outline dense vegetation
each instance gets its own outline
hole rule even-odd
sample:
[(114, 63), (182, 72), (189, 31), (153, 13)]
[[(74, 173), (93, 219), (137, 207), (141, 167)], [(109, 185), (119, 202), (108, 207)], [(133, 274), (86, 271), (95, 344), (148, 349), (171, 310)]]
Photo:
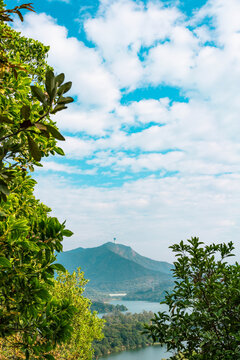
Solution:
[[(83, 296), (84, 288), (87, 282), (84, 278), (84, 274), (78, 270), (71, 275), (68, 273), (59, 273), (57, 278), (54, 282), (54, 287), (49, 287), (50, 297), (59, 300), (65, 299), (70, 302), (74, 307), (75, 311), (71, 320), (72, 329), (71, 333), (71, 337), (67, 343), (58, 344), (55, 349), (51, 351), (48, 355), (53, 357), (58, 360), (91, 360), (93, 356), (93, 352), (92, 343), (94, 339), (101, 340), (103, 336), (102, 332), (102, 328), (104, 321), (98, 318), (96, 314), (91, 312), (90, 309), (91, 304), (90, 300)], [(12, 346), (12, 342), (15, 341), (15, 337), (19, 337), (19, 333), (14, 336), (12, 335), (5, 339), (0, 339), (0, 359), (24, 359), (21, 349)]]
[(143, 335), (142, 332), (144, 328), (144, 323), (149, 323), (151, 318), (153, 317), (153, 312), (145, 312), (138, 314), (123, 314), (119, 312), (118, 314), (105, 315), (103, 318), (106, 322), (104, 328), (104, 336), (103, 340), (99, 341), (94, 341), (93, 345), (95, 352), (95, 359), (100, 357), (111, 353), (118, 352), (129, 349), (134, 349), (140, 347), (144, 347), (152, 344), (152, 342), (146, 334)]
[[(16, 12), (23, 22), (21, 10), (25, 9), (33, 11), (31, 4), (20, 5), (11, 10), (6, 10), (2, 0), (0, 0), (0, 141), (0, 303), (0, 354), (7, 359), (48, 359), (61, 358), (54, 348), (61, 349), (62, 344), (70, 339), (79, 352), (79, 344), (83, 350), (82, 359), (91, 359), (91, 349), (88, 344), (94, 337), (91, 329), (95, 329), (99, 339), (101, 323), (90, 311), (89, 306), (81, 296), (80, 290), (75, 286), (71, 289), (66, 287), (71, 278), (60, 279), (57, 284), (54, 280), (54, 270), (65, 271), (63, 266), (55, 262), (57, 252), (62, 251), (62, 241), (64, 236), (72, 236), (72, 231), (65, 229), (65, 223), (60, 223), (58, 219), (49, 215), (50, 209), (34, 197), (33, 190), (36, 182), (30, 177), (29, 172), (34, 170), (34, 166), (41, 166), (41, 157), (57, 154), (64, 155), (63, 150), (57, 146), (57, 140), (64, 140), (52, 118), (55, 113), (66, 108), (66, 104), (71, 103), (73, 99), (64, 95), (71, 89), (71, 82), (64, 83), (64, 74), (55, 75), (46, 62), (46, 58), (49, 48), (37, 41), (23, 37), (5, 23), (12, 20), (11, 15)], [(81, 331), (88, 333), (88, 337), (78, 336)], [(80, 280), (79, 285), (83, 285)]]
[[(240, 349), (240, 267), (238, 263), (230, 264), (224, 260), (233, 255), (233, 243), (203, 246), (198, 238), (193, 238), (186, 243), (182, 242), (171, 247), (177, 256), (177, 260), (174, 265), (175, 286), (171, 294), (167, 295), (163, 303), (169, 306), (169, 314), (162, 312), (156, 313), (152, 324), (146, 327), (152, 336), (153, 340), (166, 345), (168, 350), (174, 350), (189, 360), (204, 360), (208, 359), (221, 360), (232, 360), (239, 359)], [(179, 359), (178, 354), (170, 358), (174, 360)]]
[(122, 311), (126, 311), (128, 310), (126, 306), (117, 304), (118, 305), (113, 305), (111, 304), (98, 301), (92, 301), (91, 307), (91, 311), (96, 311), (99, 313), (106, 313)]

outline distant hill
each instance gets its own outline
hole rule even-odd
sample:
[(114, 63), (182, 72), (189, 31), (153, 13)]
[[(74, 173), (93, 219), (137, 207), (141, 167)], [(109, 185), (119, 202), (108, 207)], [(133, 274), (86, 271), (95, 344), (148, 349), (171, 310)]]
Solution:
[(58, 254), (57, 261), (64, 265), (69, 272), (72, 272), (79, 267), (84, 271), (86, 278), (90, 280), (87, 288), (107, 293), (112, 292), (127, 292), (133, 298), (136, 291), (143, 300), (146, 293), (147, 295), (147, 300), (151, 300), (151, 292), (156, 290), (162, 294), (166, 288), (168, 290), (172, 283), (171, 268), (174, 266), (166, 262), (152, 260), (137, 253), (130, 247), (124, 245), (108, 242), (98, 247), (90, 248), (78, 248)]
[(161, 261), (156, 261), (146, 257), (140, 255), (131, 248), (131, 247), (119, 244), (115, 244), (111, 242), (106, 243), (102, 246), (105, 246), (112, 251), (123, 257), (136, 263), (150, 270), (159, 271), (163, 273), (171, 274), (171, 270), (173, 267), (173, 265), (167, 262)]

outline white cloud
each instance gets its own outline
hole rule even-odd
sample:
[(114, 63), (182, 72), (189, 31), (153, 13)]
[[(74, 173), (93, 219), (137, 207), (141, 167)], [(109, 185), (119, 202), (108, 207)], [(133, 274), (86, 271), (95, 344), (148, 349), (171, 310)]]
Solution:
[(61, 146), (64, 151), (66, 155), (66, 156), (75, 159), (79, 159), (92, 155), (93, 152), (96, 147), (95, 141), (91, 140), (85, 141), (76, 137), (65, 137), (66, 141), (61, 144)]
[(173, 261), (172, 256), (168, 248), (171, 244), (193, 236), (200, 236), (202, 240), (208, 243), (234, 240), (237, 249), (236, 253), (239, 254), (239, 210), (240, 194), (239, 189), (240, 175), (227, 175), (222, 177), (204, 176), (197, 176), (157, 179), (152, 177), (128, 183), (121, 187), (109, 189), (101, 187), (97, 188), (92, 186), (77, 187), (58, 178), (38, 178), (38, 184), (37, 195), (54, 209), (54, 213), (63, 221), (67, 218), (67, 226), (75, 232), (73, 238), (65, 239), (65, 249), (81, 246), (88, 247), (97, 246), (106, 241), (111, 241), (115, 235), (119, 242), (132, 246), (146, 256), (162, 260)]
[(58, 113), (55, 119), (57, 121), (58, 125), (61, 130), (66, 131), (73, 133), (84, 132), (91, 136), (105, 136), (109, 131), (113, 131), (116, 127), (120, 127), (116, 117), (113, 113), (106, 111), (106, 109), (94, 109), (96, 108), (86, 110), (81, 105), (77, 104), (72, 104), (67, 111), (63, 111)]
[(59, 163), (52, 161), (43, 161), (40, 163), (44, 166), (36, 169), (40, 172), (44, 171), (46, 172), (51, 171), (56, 172), (60, 172), (68, 174), (76, 174), (87, 175), (91, 175), (95, 174), (96, 170), (82, 170), (75, 166), (73, 166), (66, 164)]
[[(239, 206), (240, 186), (239, 171), (240, 147), (239, 143), (240, 123), (239, 119), (240, 109), (239, 93), (240, 73), (240, 24), (239, 20), (240, 0), (211, 0), (189, 20), (175, 7), (165, 7), (161, 1), (144, 3), (127, 0), (101, 1), (101, 7), (95, 18), (89, 17), (84, 23), (86, 36), (97, 46), (90, 48), (76, 38), (69, 38), (65, 27), (59, 26), (51, 16), (28, 14), (24, 23), (18, 27), (25, 35), (34, 37), (51, 46), (49, 61), (58, 72), (64, 71), (69, 79), (73, 80), (73, 92), (78, 98), (77, 105), (70, 105), (69, 110), (57, 115), (60, 129), (68, 133), (63, 148), (67, 155), (68, 165), (48, 162), (47, 169), (61, 172), (81, 174), (81, 168), (71, 166), (71, 159), (84, 159), (95, 168), (107, 167), (110, 174), (126, 176), (126, 170), (134, 176), (141, 171), (163, 172), (176, 171), (176, 176), (159, 179), (152, 177), (132, 182), (125, 176), (125, 184), (118, 188), (89, 187), (79, 188), (64, 182), (57, 186), (51, 177), (40, 177), (38, 192), (42, 199), (53, 206), (57, 215), (69, 219), (70, 225), (76, 233), (74, 240), (69, 240), (68, 248), (79, 245), (92, 246), (111, 239), (116, 235), (121, 242), (143, 248), (146, 254), (155, 257), (155, 253), (161, 253), (164, 259), (169, 252), (167, 248), (169, 244), (193, 235), (200, 235), (204, 241), (226, 241), (235, 239), (239, 231)], [(188, 103), (165, 97), (157, 99), (154, 86), (166, 85), (176, 87), (189, 98)], [(120, 101), (122, 87), (126, 92), (141, 88), (143, 95), (145, 88), (149, 98), (123, 105)], [(62, 199), (65, 188), (69, 196)], [(43, 186), (49, 180), (49, 185)]]
[(83, 103), (85, 107), (93, 106), (99, 106), (108, 109), (112, 109), (118, 100), (120, 95), (113, 78), (109, 72), (105, 68), (101, 58), (95, 49), (86, 47), (82, 42), (73, 37), (68, 37), (67, 29), (63, 26), (59, 26), (53, 18), (44, 14), (26, 14), (24, 24), (18, 23), (17, 30), (20, 30), (25, 36), (32, 37), (42, 42), (46, 45), (50, 45), (49, 58), (48, 56), (49, 64), (53, 65), (56, 72), (64, 72), (68, 79), (73, 80), (73, 84), (72, 93), (78, 96), (79, 101)]
[(85, 29), (88, 36), (98, 47), (110, 70), (117, 78), (120, 87), (132, 89), (136, 88), (137, 84), (141, 83), (145, 71), (144, 64), (138, 56), (140, 51), (144, 48), (153, 46), (156, 41), (164, 40), (172, 32), (172, 27), (178, 20), (182, 18), (182, 14), (175, 8), (164, 8), (161, 3), (158, 4), (150, 2), (145, 7), (142, 3), (138, 3), (131, 1), (115, 1), (113, 2), (103, 2), (99, 12), (99, 16), (93, 19), (89, 19), (85, 24)]

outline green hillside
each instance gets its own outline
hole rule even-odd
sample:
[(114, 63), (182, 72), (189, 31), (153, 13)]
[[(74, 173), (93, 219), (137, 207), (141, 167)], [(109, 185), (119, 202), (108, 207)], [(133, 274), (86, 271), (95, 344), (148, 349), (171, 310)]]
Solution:
[(138, 291), (138, 298), (142, 292), (147, 292), (150, 301), (149, 294), (154, 289), (160, 289), (161, 294), (165, 289), (169, 289), (172, 283), (172, 279), (170, 271), (172, 265), (166, 262), (155, 261), (137, 254), (134, 250), (127, 246), (111, 243), (107, 243), (98, 247), (92, 248), (79, 248), (58, 254), (58, 262), (64, 265), (69, 272), (76, 270), (79, 266), (84, 271), (85, 275), (90, 281), (87, 287), (87, 290), (91, 288), (101, 292), (126, 292), (134, 298), (134, 293)]
[(156, 261), (146, 257), (140, 255), (131, 248), (131, 247), (119, 244), (115, 244), (111, 242), (107, 242), (109, 243), (104, 244), (108, 249), (116, 253), (129, 260), (131, 260), (136, 263), (148, 269), (156, 271), (161, 271), (159, 272), (170, 274), (173, 267), (173, 265), (167, 262), (161, 261)]

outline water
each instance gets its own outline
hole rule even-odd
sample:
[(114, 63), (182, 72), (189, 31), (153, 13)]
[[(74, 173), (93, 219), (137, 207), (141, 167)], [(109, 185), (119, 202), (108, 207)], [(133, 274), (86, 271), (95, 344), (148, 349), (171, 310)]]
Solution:
[(151, 347), (141, 348), (142, 349), (124, 351), (120, 353), (108, 355), (108, 356), (102, 358), (100, 359), (109, 360), (156, 360), (167, 359), (168, 355), (164, 348), (159, 346), (149, 346)]
[[(124, 351), (120, 353), (108, 355), (100, 359), (109, 360), (156, 360), (167, 359), (170, 355), (167, 353), (165, 348), (160, 346), (149, 346), (151, 347), (142, 348), (134, 350), (130, 350)], [(154, 302), (138, 301), (116, 300), (112, 300), (110, 303), (114, 305), (124, 305), (128, 308), (127, 312), (136, 313), (140, 313), (145, 310), (146, 311), (151, 311), (155, 313), (159, 311), (168, 311), (168, 306)]]

